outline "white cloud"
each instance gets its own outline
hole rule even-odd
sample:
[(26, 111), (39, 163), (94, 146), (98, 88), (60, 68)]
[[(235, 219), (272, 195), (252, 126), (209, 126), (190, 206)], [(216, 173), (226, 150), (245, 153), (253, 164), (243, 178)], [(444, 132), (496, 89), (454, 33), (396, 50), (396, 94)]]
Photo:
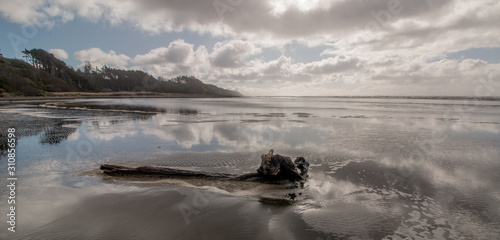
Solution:
[(194, 45), (192, 44), (185, 43), (184, 40), (179, 39), (170, 43), (168, 47), (162, 47), (153, 49), (148, 53), (144, 55), (138, 55), (134, 57), (133, 61), (144, 65), (156, 65), (170, 63), (181, 64), (185, 64), (188, 60), (188, 59), (194, 55), (193, 48)]
[(68, 54), (65, 50), (61, 49), (49, 49), (48, 52), (53, 54), (56, 58), (62, 59), (66, 59), (68, 58)]
[(140, 65), (151, 74), (154, 76), (168, 78), (174, 77), (180, 75), (193, 75), (198, 76), (209, 68), (208, 59), (208, 52), (205, 46), (201, 45), (194, 51), (194, 44), (187, 43), (182, 39), (178, 39), (178, 40), (171, 42), (168, 47), (162, 47), (150, 50), (148, 53), (142, 55), (138, 55), (133, 58), (133, 62)]
[(318, 61), (305, 64), (301, 66), (303, 72), (314, 74), (318, 74), (322, 75), (349, 71), (358, 68), (359, 60), (355, 58), (347, 58), (344, 56), (338, 56), (334, 58), (329, 58)]
[(111, 66), (122, 67), (127, 65), (130, 59), (131, 58), (123, 54), (117, 54), (112, 50), (105, 52), (98, 48), (92, 48), (83, 50), (74, 53), (75, 58), (83, 63), (88, 60), (92, 65), (102, 66), (105, 65)]
[(292, 60), (290, 57), (282, 56), (281, 55), (278, 59), (270, 61), (261, 65), (263, 66), (258, 70), (262, 73), (267, 75), (278, 76), (287, 76), (292, 70), (291, 68)]
[(44, 2), (35, 0), (28, 0), (24, 1), (3, 1), (0, 5), (0, 12), (2, 17), (7, 19), (10, 21), (26, 25), (31, 25), (37, 23), (42, 23), (43, 19), (44, 19), (45, 15), (40, 9), (44, 4)]
[(214, 49), (209, 58), (210, 62), (213, 67), (228, 68), (237, 68), (244, 67), (246, 64), (245, 58), (259, 53), (262, 51), (250, 42), (239, 40), (232, 40), (228, 42), (219, 42), (215, 44)]

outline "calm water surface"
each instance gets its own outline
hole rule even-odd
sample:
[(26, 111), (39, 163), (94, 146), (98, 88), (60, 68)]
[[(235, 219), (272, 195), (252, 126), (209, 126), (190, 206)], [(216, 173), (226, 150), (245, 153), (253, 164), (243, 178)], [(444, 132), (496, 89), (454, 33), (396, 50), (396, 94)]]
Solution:
[[(500, 239), (500, 101), (326, 98), (236, 98), (231, 99), (103, 99), (2, 103), (0, 107), (0, 137), (4, 145), (8, 127), (15, 127), (17, 136), (17, 230), (14, 235), (7, 231), (7, 170), (5, 152), (0, 157), (0, 183), (1, 239), (410, 239)], [(254, 172), (260, 163), (260, 155), (272, 148), (277, 153), (293, 157), (303, 156), (311, 163), (310, 176), (303, 189), (288, 189), (284, 186), (236, 184), (202, 181), (195, 184), (178, 180), (154, 182), (123, 182), (88, 173), (106, 162), (134, 165), (156, 165), (236, 174)], [(299, 194), (293, 201), (288, 194), (291, 190)]]

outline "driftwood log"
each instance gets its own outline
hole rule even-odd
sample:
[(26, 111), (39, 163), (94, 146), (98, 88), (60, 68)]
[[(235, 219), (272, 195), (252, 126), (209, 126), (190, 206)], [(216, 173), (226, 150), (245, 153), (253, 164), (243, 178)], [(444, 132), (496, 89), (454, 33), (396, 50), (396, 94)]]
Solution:
[(198, 171), (184, 170), (172, 168), (152, 166), (132, 167), (123, 166), (119, 165), (105, 164), (100, 167), (104, 174), (111, 176), (126, 177), (148, 177), (171, 178), (196, 178), (214, 180), (236, 180), (255, 181), (257, 182), (262, 180), (258, 173), (254, 173), (238, 175), (223, 173), (215, 173)]
[(261, 164), (256, 173), (252, 173), (239, 175), (224, 173), (216, 173), (197, 171), (186, 170), (164, 167), (147, 166), (137, 167), (129, 167), (118, 165), (105, 164), (100, 167), (104, 174), (112, 176), (129, 177), (148, 177), (171, 178), (199, 178), (217, 180), (233, 180), (240, 181), (263, 182), (274, 182), (286, 180), (293, 182), (297, 181), (302, 182), (306, 181), (309, 164), (303, 157), (298, 157), (293, 163), (290, 157), (283, 156), (276, 154), (274, 156), (272, 148), (268, 154), (263, 154), (261, 157)]

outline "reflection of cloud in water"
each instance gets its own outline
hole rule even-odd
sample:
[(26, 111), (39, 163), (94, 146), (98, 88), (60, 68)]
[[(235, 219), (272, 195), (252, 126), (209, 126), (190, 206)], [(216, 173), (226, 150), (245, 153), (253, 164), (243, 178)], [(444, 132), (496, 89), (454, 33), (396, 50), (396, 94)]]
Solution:
[[(250, 121), (247, 114), (234, 114), (225, 117), (215, 114), (201, 114), (184, 116), (179, 114), (167, 114), (154, 115), (149, 121), (143, 122), (127, 121), (111, 124), (113, 118), (94, 120), (93, 129), (88, 126), (91, 135), (98, 139), (110, 142), (116, 137), (123, 138), (127, 136), (131, 141), (139, 135), (144, 134), (157, 137), (157, 146), (164, 146), (175, 151), (200, 149), (216, 151), (253, 151), (268, 148), (275, 148), (285, 150), (298, 150), (302, 149), (310, 153), (327, 153), (333, 150), (340, 152), (348, 152), (357, 156), (408, 158), (410, 154), (420, 151), (428, 151), (423, 154), (430, 155), (432, 150), (433, 157), (439, 156), (440, 152), (444, 152), (451, 147), (450, 142), (433, 142), (433, 135), (444, 136), (448, 139), (463, 131), (467, 131), (470, 123), (460, 122), (444, 123), (433, 118), (416, 119), (406, 118), (391, 118), (373, 117), (351, 120), (322, 117), (308, 118), (306, 122), (298, 123), (290, 121), (297, 117), (293, 113), (280, 118), (263, 119), (266, 121)], [(498, 126), (490, 124), (478, 124), (485, 128), (475, 128), (475, 131), (481, 131), (498, 132)], [(433, 144), (430, 149), (419, 149), (421, 142)], [(466, 148), (461, 148), (466, 153)]]
[[(429, 116), (424, 113), (390, 112), (372, 112), (363, 110), (368, 102), (361, 104), (362, 108), (329, 108), (321, 109), (309, 108), (300, 110), (296, 109), (259, 109), (260, 113), (252, 113), (258, 109), (252, 108), (233, 109), (226, 106), (212, 106), (209, 101), (200, 101), (160, 100), (165, 102), (165, 106), (157, 105), (153, 108), (167, 109), (161, 114), (149, 116), (150, 120), (143, 122), (133, 121), (129, 118), (117, 114), (92, 119), (91, 125), (83, 125), (97, 139), (111, 142), (115, 137), (122, 138), (126, 136), (131, 139), (140, 134), (154, 135), (159, 139), (158, 145), (165, 144), (186, 150), (201, 146), (206, 150), (223, 151), (258, 150), (265, 148), (296, 149), (307, 149), (307, 152), (326, 152), (337, 151), (350, 152), (358, 156), (396, 154), (391, 157), (409, 157), (404, 155), (418, 148), (417, 143), (432, 140), (433, 135), (443, 135), (449, 138), (460, 133), (488, 133), (499, 134), (500, 125), (496, 124), (476, 123), (482, 119), (449, 117), (455, 121), (443, 121), (440, 112)], [(439, 154), (440, 147), (449, 147), (444, 143), (431, 143), (435, 145), (430, 149)], [(146, 102), (127, 100), (129, 104), (142, 108)], [(339, 116), (363, 116), (363, 118), (348, 118), (330, 117), (334, 115)], [(113, 100), (112, 106), (123, 104), (122, 100)], [(133, 110), (134, 106), (122, 106), (120, 110)], [(89, 105), (102, 107), (101, 102)], [(207, 111), (193, 110), (201, 107)], [(303, 122), (292, 122), (300, 118)], [(406, 142), (409, 138), (414, 142)], [(304, 118), (305, 115), (314, 117)]]
[(245, 127), (240, 124), (232, 123), (230, 124), (219, 124), (215, 125), (214, 129), (214, 133), (219, 135), (219, 138), (225, 140), (229, 142), (235, 141), (246, 142), (248, 141), (248, 136), (245, 131), (241, 129)]
[(80, 132), (83, 132), (97, 140), (110, 141), (116, 138), (123, 138), (127, 136), (132, 136), (138, 132), (135, 123), (130, 121), (128, 122), (123, 122), (119, 124), (119, 126), (112, 125), (107, 123), (107, 121), (99, 121), (99, 125), (90, 125), (83, 123)]
[(320, 172), (312, 172), (310, 177), (307, 182), (307, 192), (308, 196), (316, 201), (321, 203), (322, 201), (334, 199), (345, 195), (362, 189), (363, 187), (355, 184), (351, 182), (347, 181), (338, 180)]
[[(18, 219), (22, 219), (22, 228), (25, 231), (19, 231), (18, 235), (19, 239), (51, 239), (58, 238), (53, 235), (44, 236), (43, 234), (54, 234), (50, 231), (43, 233), (38, 233), (42, 229), (51, 229), (63, 232), (67, 239), (80, 237), (77, 231), (88, 232), (97, 231), (96, 235), (92, 234), (96, 238), (98, 233), (106, 234), (94, 226), (90, 227), (92, 217), (96, 221), (106, 221), (107, 217), (101, 215), (97, 210), (101, 208), (100, 205), (106, 205), (106, 195), (115, 194), (119, 194), (136, 195), (147, 191), (143, 187), (133, 186), (118, 186), (115, 184), (101, 184), (97, 186), (90, 182), (85, 182), (93, 179), (88, 178), (83, 179), (79, 179), (81, 182), (73, 186), (65, 186), (63, 177), (61, 175), (47, 174), (33, 178), (25, 176), (22, 180), (23, 187), (17, 189), (17, 202), (16, 209), (19, 205)], [(101, 200), (95, 202), (91, 205), (83, 206), (93, 198), (98, 198)], [(81, 228), (77, 230), (78, 223), (85, 224), (89, 228)], [(67, 223), (71, 225), (72, 229), (64, 229)], [(117, 211), (123, 210), (121, 209), (114, 209)], [(66, 220), (61, 222), (61, 218)]]
[[(373, 188), (366, 186), (362, 188), (351, 183), (346, 184), (353, 186), (351, 193), (349, 188), (333, 187), (341, 190), (338, 195), (334, 194), (319, 202), (319, 206), (313, 204), (302, 211), (302, 218), (309, 227), (339, 238), (367, 239), (398, 238), (402, 239), (419, 237), (425, 239), (434, 239), (438, 238), (453, 239), (460, 235), (452, 224), (452, 218), (446, 215), (440, 203), (429, 197), (423, 196), (417, 193), (407, 193), (388, 188)], [(328, 189), (332, 189), (331, 185), (323, 184)], [(346, 181), (336, 181), (341, 185)]]
[[(387, 124), (398, 127), (398, 128), (412, 130), (427, 129), (432, 131), (443, 132), (468, 133), (471, 132), (484, 132), (497, 134), (500, 133), (500, 123), (495, 118), (489, 119), (476, 119), (472, 118), (449, 120), (443, 120), (443, 118), (422, 115), (425, 117), (416, 117), (406, 116), (392, 117), (364, 116), (360, 121), (372, 124)], [(354, 121), (349, 119), (346, 121)]]
[[(388, 233), (391, 238), (398, 236), (403, 238), (419, 236), (424, 239), (433, 239), (437, 238), (452, 239), (464, 234), (471, 238), (491, 238), (499, 235), (494, 224), (500, 219), (497, 214), (500, 206), (495, 199), (496, 180), (492, 179), (499, 164), (459, 165), (446, 165), (433, 161), (417, 161), (410, 159), (403, 161), (386, 158), (378, 162), (370, 161), (352, 161), (347, 164), (335, 169), (332, 175), (335, 181), (318, 182), (314, 178), (310, 179), (310, 184), (319, 186), (315, 192), (313, 187), (310, 194), (328, 192), (328, 189), (341, 189), (348, 193), (344, 195), (324, 194), (326, 199), (321, 206), (329, 209), (306, 210), (303, 216), (305, 221), (314, 228), (323, 231), (344, 236), (354, 235), (359, 237), (361, 233), (347, 226), (351, 221), (363, 225), (359, 219), (350, 219), (358, 210), (363, 217), (370, 219), (371, 214), (378, 212), (382, 214), (371, 220), (385, 222), (383, 226), (400, 226), (381, 235), (385, 237)], [(340, 180), (356, 188), (365, 188), (357, 191), (346, 188), (332, 187), (329, 183)], [(464, 226), (472, 225), (475, 232), (467, 231)], [(387, 173), (397, 176), (393, 184)], [(364, 226), (368, 229), (377, 223), (369, 222)], [(369, 230), (368, 235), (374, 239), (374, 233)], [(332, 214), (336, 216), (335, 220), (328, 219)], [(391, 215), (401, 216), (391, 220)], [(377, 226), (378, 231), (384, 227)], [(392, 220), (392, 225), (386, 222)]]
[[(183, 124), (183, 125), (175, 127), (171, 130), (171, 132), (175, 137), (175, 141), (179, 142), (178, 143), (178, 144), (186, 146), (185, 142), (186, 143), (191, 143), (186, 145), (193, 146), (195, 143), (198, 144), (200, 140), (200, 135), (201, 135), (199, 131), (197, 131), (197, 136), (195, 136), (193, 129), (191, 126)], [(170, 139), (168, 140), (172, 140), (174, 139)]]
[[(313, 137), (305, 138), (300, 125), (299, 126), (294, 123), (283, 124), (283, 122), (265, 122), (267, 123), (255, 122), (242, 124), (237, 120), (234, 122), (211, 122), (211, 121), (192, 123), (171, 123), (168, 116), (156, 116), (153, 124), (143, 129), (137, 128), (127, 132), (130, 134), (135, 134), (142, 132), (146, 134), (153, 135), (164, 141), (176, 144), (186, 149), (189, 149), (197, 145), (215, 143), (218, 150), (231, 149), (234, 151), (248, 150), (265, 148), (265, 146), (279, 146), (288, 143), (297, 146), (316, 146)], [(328, 133), (317, 131), (316, 142), (321, 136)]]

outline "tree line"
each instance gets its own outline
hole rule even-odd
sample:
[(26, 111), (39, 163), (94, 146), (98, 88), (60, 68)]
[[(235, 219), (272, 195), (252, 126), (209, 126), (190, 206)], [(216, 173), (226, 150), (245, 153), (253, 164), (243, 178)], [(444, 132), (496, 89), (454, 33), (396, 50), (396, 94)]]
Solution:
[[(241, 96), (240, 93), (220, 88), (213, 85), (205, 84), (194, 76), (180, 76), (169, 79), (165, 79), (161, 77), (156, 78), (146, 72), (137, 70), (125, 70), (112, 68), (105, 66), (100, 68), (92, 66), (91, 62), (86, 62), (82, 70), (67, 66), (65, 62), (58, 59), (52, 54), (42, 49), (33, 49), (29, 50), (25, 49), (23, 52), (26, 63), (32, 66), (30, 70), (18, 60), (5, 61), (8, 59), (0, 60), (0, 66), (7, 64), (6, 66), (0, 67), (0, 89), (5, 89), (3, 90), (9, 92), (9, 84), (5, 84), (6, 81), (15, 82), (12, 75), (19, 74), (24, 78), (31, 80), (31, 84), (34, 88), (38, 87), (42, 87), (41, 91), (66, 91), (73, 88), (79, 91), (96, 92), (109, 92), (130, 91), (137, 92), (141, 91), (163, 93), (204, 94), (226, 96)], [(67, 85), (69, 86), (49, 87), (43, 85), (48, 81), (53, 81), (52, 85)], [(26, 73), (30, 71), (36, 73), (37, 77)], [(58, 79), (63, 81), (57, 81), (53, 79)]]

